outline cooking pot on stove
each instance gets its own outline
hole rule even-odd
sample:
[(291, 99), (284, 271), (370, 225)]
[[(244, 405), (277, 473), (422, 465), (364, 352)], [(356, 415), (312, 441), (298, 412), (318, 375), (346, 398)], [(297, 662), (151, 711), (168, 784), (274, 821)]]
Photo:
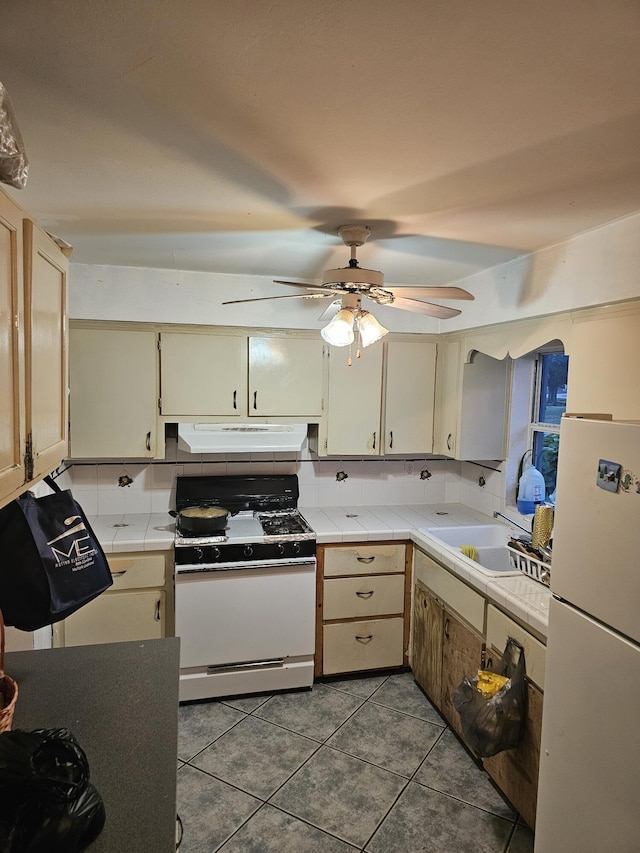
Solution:
[(200, 506), (196, 505), (185, 508), (179, 511), (170, 511), (170, 515), (176, 518), (178, 527), (181, 532), (199, 536), (205, 536), (223, 532), (225, 530), (229, 512), (226, 508), (218, 506)]

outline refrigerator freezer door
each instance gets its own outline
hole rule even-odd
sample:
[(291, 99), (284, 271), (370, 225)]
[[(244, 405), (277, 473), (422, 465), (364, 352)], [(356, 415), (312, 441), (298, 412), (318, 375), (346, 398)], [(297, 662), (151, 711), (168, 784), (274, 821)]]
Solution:
[(550, 606), (550, 624), (546, 673), (535, 846), (536, 853), (602, 853), (606, 851), (634, 851), (640, 849), (640, 811), (638, 804), (640, 785), (640, 648), (563, 603), (553, 599)]
[(637, 615), (640, 598), (640, 497), (635, 481), (627, 493), (620, 486), (617, 492), (606, 491), (596, 485), (599, 459), (616, 462), (640, 479), (640, 424), (586, 420), (567, 418), (562, 421), (559, 455), (556, 510), (553, 534), (553, 553), (551, 583), (553, 592), (614, 629), (640, 643), (640, 620)]

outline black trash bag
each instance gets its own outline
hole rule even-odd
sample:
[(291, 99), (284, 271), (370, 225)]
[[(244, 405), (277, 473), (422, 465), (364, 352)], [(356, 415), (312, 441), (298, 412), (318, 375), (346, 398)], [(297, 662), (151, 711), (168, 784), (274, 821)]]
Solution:
[(488, 671), (507, 677), (509, 681), (491, 698), (485, 698), (472, 681), (466, 676), (452, 694), (453, 703), (460, 716), (462, 730), (466, 742), (479, 757), (490, 757), (502, 751), (514, 748), (522, 740), (526, 720), (527, 704), (526, 672), (524, 650), (516, 640), (509, 638), (501, 659), (496, 666), (490, 667)]
[(70, 731), (63, 729), (19, 731), (0, 733), (0, 852), (5, 853), (78, 853), (86, 848), (101, 832), (105, 822), (105, 811), (101, 796), (89, 780), (89, 767), (85, 754)]

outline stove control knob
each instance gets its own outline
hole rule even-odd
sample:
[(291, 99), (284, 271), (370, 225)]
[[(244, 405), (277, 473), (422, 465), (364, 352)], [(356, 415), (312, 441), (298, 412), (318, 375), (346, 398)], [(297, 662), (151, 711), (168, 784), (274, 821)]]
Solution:
[(216, 546), (213, 546), (211, 550), (211, 557), (213, 560), (217, 560), (221, 557), (221, 553), (220, 549)]
[(277, 543), (276, 546), (276, 552), (279, 556), (284, 555), (285, 551), (285, 545), (281, 543)]
[(293, 553), (298, 554), (299, 554), (300, 550), (300, 543), (296, 541), (292, 543), (292, 547)]
[(253, 549), (251, 545), (246, 545), (244, 546), (244, 550), (243, 552), (245, 557), (249, 557), (253, 555)]
[(198, 547), (197, 546), (194, 550), (196, 560), (200, 561), (203, 560), (204, 556), (204, 552), (202, 548)]

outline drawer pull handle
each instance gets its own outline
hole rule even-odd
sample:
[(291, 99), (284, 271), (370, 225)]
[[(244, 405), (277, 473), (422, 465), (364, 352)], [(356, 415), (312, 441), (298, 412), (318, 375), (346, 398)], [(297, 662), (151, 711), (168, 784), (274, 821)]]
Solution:
[(373, 638), (373, 634), (363, 636), (361, 635), (355, 635), (355, 639), (359, 642), (364, 643), (369, 643)]
[(119, 571), (111, 572), (111, 574), (113, 578), (117, 577), (121, 577), (125, 575), (127, 571), (127, 569)]
[(155, 620), (157, 621), (161, 621), (161, 603), (159, 599), (156, 604)]
[(449, 433), (446, 441), (447, 449), (450, 450), (452, 449), (452, 433)]
[(372, 591), (360, 592), (357, 591), (356, 594), (357, 596), (363, 598), (370, 598), (374, 593), (373, 589)]
[(257, 390), (255, 390), (253, 396), (253, 409), (256, 410), (257, 410)]
[(373, 444), (372, 449), (376, 449), (376, 432), (374, 432), (373, 435)]
[(393, 447), (393, 431), (390, 431), (390, 439), (389, 446), (391, 450)]
[(362, 563), (369, 564), (375, 560), (375, 556), (370, 556), (368, 557), (356, 557), (357, 561)]
[(233, 409), (236, 410), (237, 408), (237, 390), (234, 390), (233, 393)]

